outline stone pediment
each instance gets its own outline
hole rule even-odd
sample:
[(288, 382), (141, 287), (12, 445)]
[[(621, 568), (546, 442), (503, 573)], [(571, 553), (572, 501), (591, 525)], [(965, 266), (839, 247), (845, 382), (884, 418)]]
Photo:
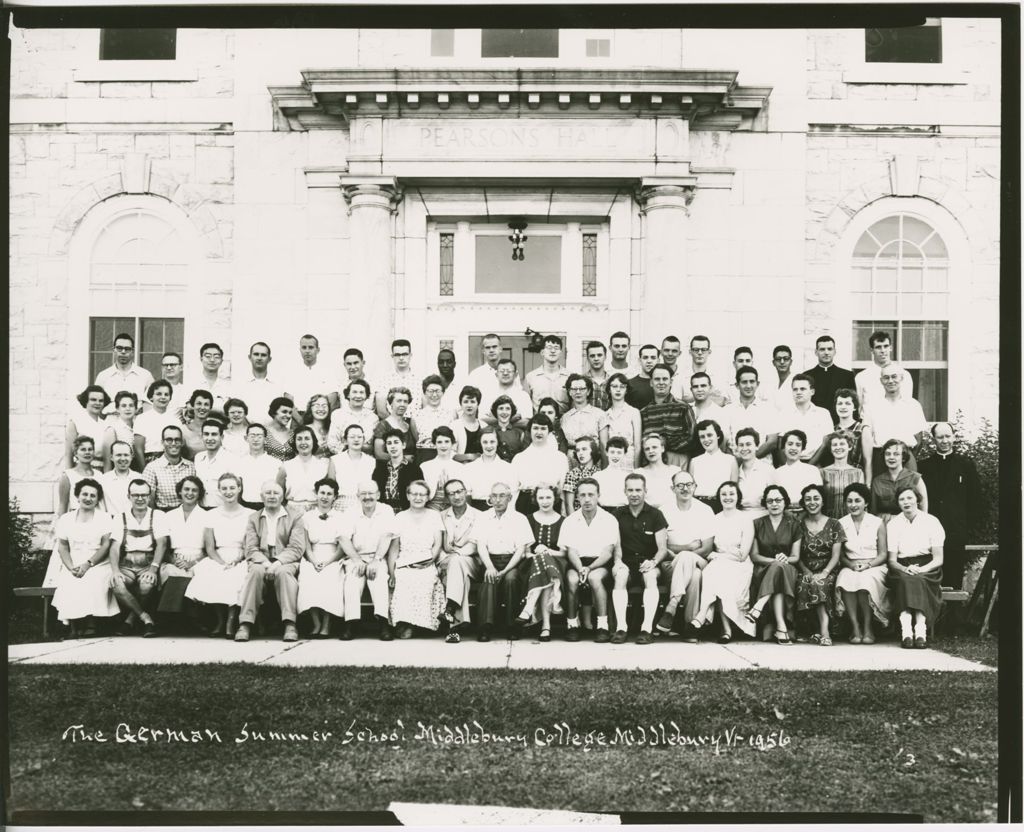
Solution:
[(737, 72), (716, 70), (621, 70), (551, 69), (492, 70), (447, 68), (443, 69), (345, 69), (304, 71), (302, 86), (269, 87), (275, 109), (275, 130), (338, 129), (359, 118), (406, 119), (512, 118), (607, 119), (668, 117), (686, 120), (690, 130), (755, 130), (771, 93), (771, 87), (748, 87), (737, 84)]

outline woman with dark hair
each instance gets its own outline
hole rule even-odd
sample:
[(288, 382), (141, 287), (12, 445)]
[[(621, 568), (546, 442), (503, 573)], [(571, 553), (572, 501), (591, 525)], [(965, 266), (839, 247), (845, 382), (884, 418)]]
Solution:
[(495, 422), (494, 427), (498, 440), (498, 457), (507, 462), (511, 462), (512, 458), (526, 447), (529, 443), (525, 430), (521, 426), (514, 424), (518, 414), (518, 410), (512, 398), (507, 395), (500, 395), (493, 400), (490, 410)]
[(380, 491), (380, 502), (390, 506), (396, 513), (408, 509), (407, 491), (412, 481), (419, 481), (423, 479), (422, 471), (419, 465), (410, 461), (407, 455), (406, 434), (397, 429), (389, 429), (377, 441), (382, 442), (387, 458), (376, 462), (372, 476)]
[(483, 426), (478, 417), (478, 413), (481, 396), (480, 390), (472, 386), (464, 386), (459, 394), (459, 413), (451, 425), (456, 444), (454, 458), (458, 462), (469, 463), (477, 459), (481, 455), (480, 434)]
[(602, 446), (608, 441), (608, 418), (606, 412), (592, 405), (594, 384), (591, 378), (578, 373), (571, 373), (564, 384), (571, 406), (561, 418), (560, 428), (570, 449), (574, 448), (577, 439), (587, 436), (595, 437)]
[(184, 592), (193, 575), (193, 567), (204, 555), (204, 542), (206, 526), (206, 512), (200, 507), (205, 497), (205, 488), (201, 479), (194, 475), (187, 475), (176, 484), (175, 490), (181, 501), (180, 506), (167, 512), (154, 512), (154, 536), (157, 540), (157, 550), (164, 546), (164, 554), (161, 559), (160, 572), (161, 595), (158, 612), (179, 612), (183, 609)]
[[(103, 498), (103, 487), (93, 478), (83, 478), (76, 483), (74, 490), (77, 508), (62, 515), (57, 523), (55, 531), (58, 552), (63, 568), (59, 570), (52, 603), (60, 619), (70, 622), (71, 638), (96, 635), (92, 616), (109, 617), (118, 614), (118, 607), (111, 588), (111, 570), (104, 565), (108, 559), (111, 539), (115, 532), (114, 519), (98, 508)], [(84, 620), (84, 627), (79, 624)]]
[(157, 458), (163, 453), (162, 434), (164, 427), (171, 426), (180, 427), (180, 421), (176, 412), (170, 406), (173, 393), (173, 388), (170, 382), (161, 379), (150, 384), (146, 394), (152, 408), (137, 415), (134, 421), (133, 428), (135, 432), (143, 437), (144, 462), (147, 464)]
[(753, 544), (754, 534), (752, 520), (738, 508), (743, 497), (737, 482), (725, 482), (720, 485), (716, 495), (722, 510), (712, 518), (710, 528), (713, 532), (713, 547), (707, 558), (708, 562), (702, 571), (700, 606), (691, 626), (699, 630), (717, 614), (720, 618), (722, 633), (718, 643), (729, 643), (732, 639), (732, 624), (751, 636), (757, 632), (754, 623), (746, 617), (749, 606), (749, 595), (752, 571), (752, 565), (749, 555)]
[(264, 444), (265, 453), (283, 462), (293, 458), (296, 454), (292, 441), (294, 429), (293, 421), (294, 403), (292, 399), (281, 396), (273, 399), (268, 409), (271, 421), (266, 424), (266, 436)]
[(836, 583), (838, 591), (836, 610), (840, 616), (846, 611), (852, 628), (851, 644), (871, 644), (875, 642), (872, 626), (873, 618), (878, 620), (884, 628), (889, 622), (890, 606), (886, 584), (887, 574), (887, 530), (881, 519), (867, 511), (870, 495), (869, 489), (863, 483), (853, 483), (844, 490), (848, 513), (839, 520), (846, 537), (840, 559), (840, 568)]
[(886, 528), (889, 572), (888, 580), (892, 593), (892, 607), (898, 613), (902, 637), (902, 648), (927, 648), (927, 631), (929, 623), (933, 628), (941, 606), (941, 581), (945, 533), (939, 521), (920, 508), (916, 489), (911, 486), (904, 486), (895, 493), (900, 513), (891, 518)]
[(600, 442), (593, 436), (582, 436), (575, 439), (573, 455), (577, 464), (568, 470), (562, 488), (563, 492), (562, 511), (563, 516), (567, 516), (579, 508), (579, 503), (576, 497), (576, 490), (578, 483), (584, 479), (593, 478), (598, 471), (604, 466), (604, 462)]
[(134, 430), (134, 424), (138, 408), (138, 395), (128, 391), (120, 391), (114, 396), (115, 417), (108, 422), (103, 438), (103, 443), (100, 453), (104, 461), (104, 472), (114, 469), (109, 449), (116, 440), (124, 442), (133, 448), (132, 470), (142, 473), (145, 466), (145, 438)]
[(799, 513), (801, 509), (799, 502), (803, 488), (808, 485), (819, 485), (823, 482), (820, 470), (811, 464), (803, 462), (800, 457), (804, 450), (807, 440), (806, 435), (802, 430), (795, 429), (787, 432), (780, 439), (784, 456), (784, 463), (775, 469), (775, 482), (787, 492), (791, 505), (789, 511)]
[(222, 445), (225, 450), (236, 455), (241, 456), (249, 452), (249, 444), (247, 439), (248, 419), (248, 407), (243, 400), (236, 398), (229, 398), (225, 403), (223, 408), (227, 423), (222, 436)]
[(316, 492), (316, 483), (325, 478), (329, 478), (335, 482), (335, 493), (337, 489), (333, 460), (317, 455), (318, 443), (314, 428), (309, 425), (301, 425), (293, 434), (291, 444), (295, 455), (281, 465), (277, 479), (284, 492), (286, 504), (291, 508), (304, 513), (312, 508), (318, 499)]
[(717, 421), (706, 419), (696, 423), (694, 435), (699, 447), (688, 463), (688, 470), (696, 484), (694, 497), (709, 506), (717, 512), (719, 509), (716, 496), (718, 488), (723, 482), (737, 482), (739, 473), (736, 458), (720, 450), (724, 439), (724, 433)]
[(611, 403), (607, 412), (608, 428), (608, 438), (619, 436), (627, 441), (627, 458), (634, 467), (641, 465), (641, 455), (642, 421), (639, 410), (626, 402), (626, 395), (628, 391), (628, 380), (624, 374), (619, 372), (611, 375), (605, 384), (606, 389)]
[[(837, 417), (835, 423), (835, 432), (843, 431), (850, 435), (851, 447), (848, 456), (848, 463), (864, 470), (864, 462), (861, 439), (863, 428), (863, 423), (859, 409), (860, 405), (858, 395), (854, 390), (847, 388), (841, 388), (834, 394), (834, 406)], [(834, 460), (827, 442), (817, 463), (822, 467), (830, 465)]]
[(738, 430), (735, 437), (736, 455), (738, 466), (738, 475), (737, 480), (744, 496), (741, 507), (754, 521), (768, 513), (763, 504), (763, 495), (765, 488), (775, 483), (774, 469), (769, 460), (756, 458), (756, 452), (762, 439), (754, 428), (747, 427)]
[(519, 629), (539, 620), (541, 625), (538, 641), (549, 642), (551, 635), (551, 614), (561, 612), (561, 588), (566, 572), (565, 552), (558, 545), (559, 533), (564, 519), (554, 508), (557, 496), (553, 487), (548, 485), (539, 485), (533, 494), (537, 510), (526, 516), (534, 537), (534, 544), (527, 546), (523, 561), (520, 565), (520, 584), (526, 587), (522, 609), (513, 625)]
[(825, 444), (829, 449), (832, 463), (821, 469), (826, 493), (826, 513), (834, 519), (839, 519), (847, 513), (845, 491), (848, 486), (855, 483), (863, 484), (865, 480), (863, 471), (849, 463), (848, 457), (855, 441), (851, 434), (843, 430), (839, 430), (825, 438)]
[[(373, 457), (373, 432), (379, 421), (372, 407), (371, 390), (369, 383), (362, 379), (354, 379), (343, 390), (345, 401), (331, 414), (328, 444), (333, 453), (339, 453), (345, 449), (345, 435), (349, 426), (354, 424), (362, 427), (364, 437), (363, 452)], [(368, 399), (371, 403), (370, 407), (365, 406)]]
[[(101, 449), (107, 424), (103, 417), (103, 411), (110, 402), (109, 396), (100, 385), (89, 385), (76, 398), (79, 408), (72, 407), (65, 431), (65, 443), (64, 464), (66, 469), (74, 467), (75, 440), (82, 435), (92, 438), (94, 449)], [(103, 457), (96, 455), (91, 463), (97, 471), (103, 471)]]
[(900, 513), (896, 498), (899, 491), (906, 487), (912, 488), (917, 494), (922, 511), (927, 512), (928, 498), (926, 485), (921, 475), (904, 467), (909, 459), (909, 452), (903, 441), (893, 438), (884, 443), (881, 452), (886, 469), (873, 478), (871, 484), (871, 508), (873, 513), (881, 517), (887, 523), (890, 517)]
[(416, 461), (421, 464), (435, 457), (437, 452), (433, 445), (433, 431), (440, 426), (448, 427), (456, 416), (455, 412), (442, 404), (445, 388), (444, 380), (437, 373), (424, 378), (422, 384), (422, 395), (420, 401), (410, 409), (410, 415), (416, 426), (418, 437), (416, 448)]
[(750, 555), (754, 570), (752, 586), (757, 586), (757, 600), (746, 615), (749, 621), (756, 623), (767, 604), (772, 604), (774, 621), (765, 627), (765, 638), (773, 631), (775, 640), (780, 644), (792, 644), (789, 633), (793, 618), (793, 607), (798, 579), (797, 564), (800, 558), (802, 531), (799, 521), (786, 511), (789, 507), (789, 499), (784, 489), (776, 485), (769, 485), (764, 489), (761, 501), (768, 514), (753, 521), (754, 539)]
[(426, 508), (430, 487), (421, 479), (417, 478), (407, 484), (403, 495), (406, 508), (395, 516), (392, 527), (393, 535), (387, 558), (390, 581), (393, 591), (391, 602), (391, 624), (396, 626), (398, 639), (412, 638), (414, 626), (435, 632), (439, 627), (439, 617), (445, 609), (444, 589), (439, 579), (436, 565), (441, 549), (444, 528), (439, 513)]
[(638, 470), (646, 479), (647, 491), (646, 502), (656, 508), (661, 506), (674, 504), (675, 498), (672, 482), (674, 475), (681, 470), (679, 466), (667, 463), (667, 457), (664, 438), (659, 433), (647, 433), (642, 437), (641, 446), (644, 461)]
[[(77, 491), (77, 484), (86, 479), (91, 479), (99, 476), (93, 467), (94, 445), (92, 438), (86, 435), (80, 435), (73, 442), (73, 466), (64, 471), (58, 478), (56, 508), (51, 527), (54, 539), (51, 555), (42, 585), (46, 587), (56, 586), (58, 574), (61, 568), (61, 561), (56, 533), (57, 525), (66, 512), (78, 510)], [(100, 512), (107, 512), (102, 496), (97, 507)]]
[[(394, 432), (400, 433), (403, 441), (404, 453), (410, 463), (415, 459), (415, 451), (418, 435), (416, 427), (412, 420), (406, 416), (413, 397), (407, 387), (393, 387), (388, 392), (386, 398), (388, 409), (388, 415), (376, 425), (373, 431), (373, 454), (378, 461), (386, 461), (389, 457), (384, 441), (387, 434)], [(404, 500), (404, 488), (402, 494)]]
[(538, 403), (537, 414), (544, 414), (551, 421), (551, 428), (548, 438), (548, 445), (556, 449), (563, 454), (567, 454), (569, 445), (560, 427), (562, 410), (557, 400), (551, 397), (545, 397)]
[(331, 456), (331, 452), (328, 444), (331, 410), (329, 397), (323, 393), (311, 396), (304, 411), (303, 424), (312, 429), (317, 441), (317, 447), (316, 456), (324, 458)]
[(187, 407), (183, 408), (182, 414), (183, 426), (183, 457), (191, 460), (206, 449), (202, 437), (202, 424), (212, 413), (214, 402), (214, 395), (206, 389), (196, 389), (189, 398)]
[(809, 642), (826, 646), (832, 646), (829, 629), (830, 620), (834, 613), (835, 586), (838, 563), (846, 535), (838, 521), (823, 514), (825, 495), (824, 487), (815, 483), (804, 487), (801, 493), (801, 501), (805, 514), (801, 521), (802, 535), (798, 568), (801, 573), (797, 587), (797, 611), (803, 611), (815, 608), (817, 616), (819, 632), (810, 636)]
[(338, 493), (338, 484), (332, 477), (325, 477), (314, 483), (315, 505), (304, 514), (305, 548), (299, 567), (296, 609), (299, 614), (308, 610), (313, 622), (312, 638), (321, 639), (329, 637), (332, 619), (344, 616), (344, 603), (342, 563), (344, 556), (339, 540), (345, 532), (343, 516), (333, 509)]

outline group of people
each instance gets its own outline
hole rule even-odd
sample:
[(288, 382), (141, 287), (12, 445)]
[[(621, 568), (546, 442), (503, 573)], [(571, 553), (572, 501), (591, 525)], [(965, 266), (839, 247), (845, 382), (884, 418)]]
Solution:
[(552, 614), (566, 614), (568, 641), (626, 642), (630, 588), (640, 591), (638, 645), (674, 634), (691, 643), (717, 618), (717, 639), (728, 643), (736, 631), (789, 645), (796, 638), (828, 646), (845, 614), (852, 643), (874, 643), (876, 628), (896, 619), (903, 647), (924, 647), (941, 603), (940, 578), (954, 584), (962, 577), (967, 524), (980, 495), (972, 461), (953, 451), (954, 431), (948, 423), (929, 425), (884, 331), (869, 336), (873, 365), (856, 374), (835, 365), (835, 340), (826, 334), (816, 339), (817, 366), (794, 374), (789, 346), (774, 347), (770, 377), (763, 385), (750, 347), (737, 347), (730, 370), (712, 370), (710, 339), (692, 337), (686, 363), (677, 337), (641, 346), (634, 366), (629, 335), (616, 331), (607, 344), (588, 342), (582, 372), (566, 370), (559, 336), (544, 336), (540, 366), (522, 376), (495, 333), (482, 338), (482, 365), (460, 377), (452, 350), (440, 350), (435, 373), (415, 373), (408, 340), (392, 342), (392, 367), (370, 380), (361, 350), (345, 350), (343, 384), (319, 362), (319, 342), (310, 334), (299, 339), (300, 364), (279, 381), (270, 375), (271, 349), (260, 341), (249, 349), (250, 372), (234, 380), (221, 379), (222, 347), (203, 344), (199, 380), (185, 384), (180, 354), (165, 353), (160, 381), (135, 363), (132, 336), (116, 336), (112, 363), (78, 396), (67, 424), (64, 472), (58, 481), (54, 552), (47, 581), (56, 586), (53, 603), (73, 636), (93, 634), (96, 618), (118, 616), (119, 628), (157, 635), (157, 613), (181, 613), (214, 635), (249, 641), (265, 599), (275, 598), (286, 642), (298, 640), (300, 615), (307, 612), (309, 637), (328, 638), (337, 619), (343, 640), (359, 635), (364, 593), (368, 593), (381, 640), (443, 630), (447, 642), (459, 643), (471, 623), (482, 642), (499, 631), (514, 639), (534, 625), (542, 642), (551, 639)]

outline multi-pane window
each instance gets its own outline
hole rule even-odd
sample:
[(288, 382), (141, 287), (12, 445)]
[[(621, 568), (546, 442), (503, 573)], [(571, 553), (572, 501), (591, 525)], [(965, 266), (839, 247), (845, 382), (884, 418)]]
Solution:
[(586, 297), (593, 297), (597, 295), (597, 233), (582, 233), (582, 295)]
[(174, 60), (176, 56), (176, 28), (114, 28), (101, 30), (100, 41), (100, 60)]
[(610, 57), (611, 40), (607, 38), (587, 38), (585, 44), (585, 51), (586, 57)]
[(120, 334), (128, 334), (133, 337), (136, 348), (135, 361), (150, 372), (154, 378), (162, 378), (161, 358), (164, 353), (170, 351), (182, 354), (184, 345), (184, 319), (176, 318), (91, 317), (89, 329), (89, 379), (94, 379), (99, 372), (112, 364), (112, 347), (115, 337)]
[(906, 27), (874, 28), (865, 30), (865, 62), (870, 63), (942, 63), (942, 40), (941, 19), (928, 17), (922, 25)]
[(949, 263), (946, 245), (930, 225), (910, 214), (895, 214), (873, 224), (858, 240), (853, 253), (852, 284), (854, 363), (855, 368), (868, 366), (871, 360), (867, 337), (875, 330), (888, 331), (893, 339), (893, 358), (909, 371), (914, 381), (915, 396), (921, 403), (928, 419), (939, 420), (948, 418)]
[(443, 231), (440, 235), (440, 256), (439, 295), (444, 296), (454, 296), (454, 246), (455, 234)]
[(483, 29), (481, 41), (481, 58), (557, 58), (559, 54), (559, 29)]

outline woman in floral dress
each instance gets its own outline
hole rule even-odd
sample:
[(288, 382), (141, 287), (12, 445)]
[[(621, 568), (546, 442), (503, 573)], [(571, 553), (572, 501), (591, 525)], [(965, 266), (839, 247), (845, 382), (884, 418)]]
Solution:
[(806, 514), (801, 518), (802, 536), (798, 568), (801, 573), (797, 587), (797, 612), (815, 608), (819, 632), (810, 636), (809, 641), (824, 646), (832, 646), (829, 630), (830, 619), (835, 615), (835, 586), (840, 556), (846, 535), (838, 521), (823, 514), (825, 492), (823, 486), (812, 484), (803, 488), (800, 500)]

